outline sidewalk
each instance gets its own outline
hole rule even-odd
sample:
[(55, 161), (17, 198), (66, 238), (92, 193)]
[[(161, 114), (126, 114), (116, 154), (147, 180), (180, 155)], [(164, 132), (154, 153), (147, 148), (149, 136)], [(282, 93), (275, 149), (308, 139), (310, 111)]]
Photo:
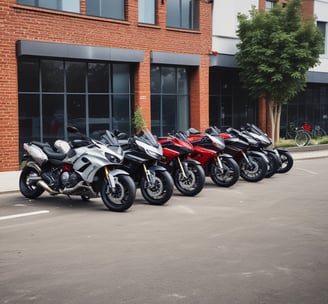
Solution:
[[(324, 158), (328, 157), (328, 143), (327, 145), (309, 146), (304, 147), (286, 148), (292, 155), (295, 161), (299, 160), (308, 159), (320, 158)], [(20, 171), (10, 171), (6, 172), (0, 172), (0, 193), (19, 191), (19, 177)]]

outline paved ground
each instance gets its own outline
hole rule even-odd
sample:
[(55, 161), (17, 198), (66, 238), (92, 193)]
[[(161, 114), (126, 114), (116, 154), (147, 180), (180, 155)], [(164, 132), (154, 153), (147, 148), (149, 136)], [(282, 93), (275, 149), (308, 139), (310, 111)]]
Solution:
[(0, 194), (0, 304), (91, 304), (313, 304), (328, 304), (328, 231), (327, 176), (328, 158), (295, 160), (293, 169), (285, 174), (277, 174), (258, 183), (249, 183), (241, 180), (231, 188), (216, 187), (210, 180), (203, 191), (195, 197), (185, 197), (175, 192), (169, 203), (163, 206), (149, 206), (142, 198), (139, 190), (136, 202), (126, 213), (109, 213), (98, 198), (86, 203), (78, 198), (45, 195), (37, 200), (26, 199), (18, 192)]
[[(287, 149), (292, 155), (295, 160), (305, 159), (318, 158), (328, 157), (328, 145), (321, 145), (319, 146), (311, 146), (299, 148), (293, 148)], [(10, 171), (8, 172), (0, 172), (0, 193), (15, 191), (18, 191), (18, 183), (20, 171)]]

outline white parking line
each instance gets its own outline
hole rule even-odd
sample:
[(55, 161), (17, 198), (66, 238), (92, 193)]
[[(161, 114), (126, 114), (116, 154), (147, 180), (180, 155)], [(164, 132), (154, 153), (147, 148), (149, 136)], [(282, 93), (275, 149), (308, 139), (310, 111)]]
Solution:
[(47, 210), (42, 210), (38, 211), (32, 212), (17, 214), (5, 216), (0, 217), (0, 220), (4, 220), (17, 218), (21, 217), (37, 215), (42, 214), (49, 213), (49, 211)]

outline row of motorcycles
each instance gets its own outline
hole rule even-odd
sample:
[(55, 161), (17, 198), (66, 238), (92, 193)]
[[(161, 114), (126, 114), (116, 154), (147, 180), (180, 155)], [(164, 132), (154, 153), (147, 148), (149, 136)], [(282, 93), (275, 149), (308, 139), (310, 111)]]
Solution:
[(136, 199), (136, 189), (140, 189), (142, 196), (151, 205), (164, 205), (171, 197), (175, 187), (182, 194), (188, 196), (194, 196), (201, 192), (205, 184), (206, 176), (210, 177), (214, 184), (223, 187), (230, 187), (236, 183), (240, 177), (249, 182), (257, 182), (265, 178), (269, 178), (275, 174), (288, 172), (293, 167), (293, 159), (289, 152), (283, 149), (271, 148), (272, 144), (270, 139), (263, 131), (253, 124), (248, 124), (240, 129), (228, 128), (223, 131), (215, 127), (208, 128), (204, 133), (193, 128), (183, 131), (174, 132), (162, 137), (156, 137), (148, 129), (144, 129), (137, 134), (131, 137), (117, 130), (100, 130), (94, 133), (89, 137), (83, 134), (76, 128), (71, 126), (66, 129), (70, 135), (68, 141), (57, 139), (53, 145), (36, 141), (23, 144), (25, 152), (22, 162), (19, 186), (21, 192), (26, 198), (35, 199), (46, 191), (52, 195), (63, 194), (69, 196), (78, 195), (84, 200), (100, 196), (105, 206), (111, 211), (122, 212), (130, 208)]

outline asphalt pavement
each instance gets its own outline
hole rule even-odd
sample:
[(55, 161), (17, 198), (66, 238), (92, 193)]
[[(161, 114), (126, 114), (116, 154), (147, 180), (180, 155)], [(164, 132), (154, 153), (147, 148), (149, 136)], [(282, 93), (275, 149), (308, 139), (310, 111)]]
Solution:
[[(294, 161), (300, 160), (318, 158), (324, 158), (328, 157), (328, 144), (323, 145), (316, 145), (303, 147), (287, 148), (286, 150), (290, 152), (293, 157)], [(0, 193), (19, 191), (19, 179), (20, 171), (8, 171), (4, 172), (0, 172)]]

